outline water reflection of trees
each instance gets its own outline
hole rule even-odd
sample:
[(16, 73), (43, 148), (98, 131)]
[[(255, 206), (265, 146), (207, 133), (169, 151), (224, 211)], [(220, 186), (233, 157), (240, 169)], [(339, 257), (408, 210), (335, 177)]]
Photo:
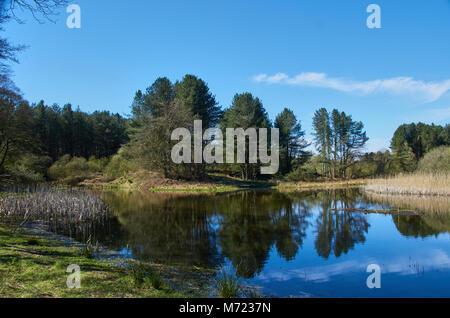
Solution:
[(183, 200), (176, 196), (160, 195), (155, 194), (150, 196), (138, 192), (126, 193), (105, 193), (105, 199), (117, 214), (120, 221), (127, 231), (127, 238), (129, 246), (132, 250), (133, 254), (141, 258), (163, 263), (178, 263), (190, 265), (215, 266), (220, 262), (216, 245), (216, 236), (210, 212), (213, 207), (204, 208), (204, 200)]
[[(315, 245), (318, 255), (327, 258), (332, 253), (337, 257), (353, 248), (355, 244), (364, 242), (369, 225), (364, 215), (360, 213), (350, 213), (339, 210), (351, 208), (358, 204), (359, 192), (355, 190), (288, 193), (253, 191), (227, 194), (185, 196), (183, 195), (128, 193), (117, 192), (104, 194), (106, 201), (116, 213), (120, 222), (127, 232), (127, 242), (135, 255), (158, 262), (217, 266), (223, 262), (223, 257), (228, 258), (242, 277), (250, 278), (261, 272), (273, 251), (289, 262), (300, 253), (309, 225), (315, 226)], [(320, 209), (316, 221), (311, 218), (313, 209)]]
[(332, 252), (337, 257), (348, 253), (348, 251), (354, 248), (355, 244), (365, 242), (365, 234), (368, 232), (369, 224), (364, 214), (360, 213), (346, 212), (360, 203), (357, 199), (361, 195), (357, 189), (348, 189), (346, 190), (317, 192), (315, 196), (320, 205), (320, 210), (319, 215), (316, 220), (316, 232), (315, 247), (318, 255), (324, 258), (328, 258)]
[(417, 215), (393, 215), (392, 219), (398, 230), (403, 236), (419, 238), (418, 237), (424, 238), (430, 236), (437, 236), (442, 233), (450, 233), (450, 217), (443, 215), (415, 216)]
[(219, 243), (223, 253), (232, 263), (242, 277), (251, 278), (262, 270), (269, 256), (272, 246), (275, 246), (279, 255), (287, 260), (291, 260), (297, 255), (299, 247), (303, 246), (303, 240), (306, 236), (306, 230), (308, 226), (307, 219), (310, 215), (308, 207), (304, 202), (295, 202), (285, 195), (278, 193), (243, 192), (236, 195), (228, 195), (221, 209), (221, 219), (218, 231)]

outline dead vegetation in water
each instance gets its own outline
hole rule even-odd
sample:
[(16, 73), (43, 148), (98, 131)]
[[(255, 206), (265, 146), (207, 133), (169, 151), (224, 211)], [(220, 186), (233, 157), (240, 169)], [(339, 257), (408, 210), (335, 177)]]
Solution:
[(366, 191), (371, 193), (397, 195), (409, 195), (432, 196), (450, 196), (450, 173), (416, 173), (412, 174), (403, 174), (388, 178), (370, 180), (365, 187)]
[(23, 188), (17, 187), (6, 191), (7, 195), (0, 203), (0, 216), (4, 221), (21, 226), (26, 223), (36, 221), (43, 222), (53, 231), (64, 228), (79, 228), (84, 225), (102, 221), (107, 219), (109, 210), (102, 200), (92, 192), (78, 189), (55, 189), (45, 186), (30, 186)]

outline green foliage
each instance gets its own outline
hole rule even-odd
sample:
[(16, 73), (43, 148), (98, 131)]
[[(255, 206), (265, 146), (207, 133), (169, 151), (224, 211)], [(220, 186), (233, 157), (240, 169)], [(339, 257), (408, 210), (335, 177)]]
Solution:
[(91, 156), (88, 161), (87, 163), (89, 172), (94, 173), (99, 173), (103, 172), (109, 161), (107, 158), (96, 159), (95, 156)]
[[(86, 159), (80, 159), (89, 157), (106, 158), (116, 153), (122, 144), (128, 141), (126, 130), (127, 121), (119, 115), (106, 112), (97, 112), (90, 114), (82, 112), (78, 109), (74, 111), (69, 103), (61, 109), (58, 105), (46, 106), (43, 101), (35, 105), (30, 105), (19, 96), (10, 91), (3, 90), (0, 77), (0, 141), (0, 168), (2, 177), (6, 176), (9, 180), (0, 180), (1, 183), (11, 182), (15, 183), (43, 181), (47, 174), (47, 170), (52, 163), (55, 163), (49, 171), (51, 179), (56, 180), (75, 177), (80, 178), (93, 171), (100, 172), (105, 165), (105, 159), (99, 163), (91, 159), (86, 167)], [(60, 160), (65, 154), (74, 158), (72, 163), (65, 162), (67, 158)]]
[(422, 172), (436, 173), (441, 172), (450, 172), (450, 146), (442, 146), (432, 150), (425, 155), (419, 162), (418, 166), (418, 170)]
[(448, 124), (445, 128), (441, 126), (432, 124), (428, 125), (419, 122), (418, 124), (413, 123), (409, 124), (405, 124), (398, 127), (393, 136), (391, 143), (391, 147), (395, 154), (399, 154), (401, 156), (405, 156), (405, 152), (411, 152), (414, 156), (416, 163), (428, 152), (437, 147), (444, 145), (450, 145), (450, 131)]
[(87, 162), (86, 158), (81, 158), (75, 157), (70, 160), (65, 167), (65, 171), (66, 177), (73, 176), (83, 176), (88, 173), (89, 168)]
[(205, 177), (205, 165), (199, 164), (174, 164), (171, 159), (171, 150), (175, 144), (171, 139), (172, 132), (177, 128), (185, 128), (192, 129), (194, 119), (201, 119), (205, 130), (216, 124), (221, 116), (221, 112), (214, 97), (210, 92), (206, 82), (192, 75), (188, 75), (174, 85), (166, 78), (159, 78), (148, 88), (144, 94), (140, 91), (136, 93), (132, 107), (133, 116), (129, 131), (131, 138), (131, 143), (124, 148), (124, 156), (139, 160), (141, 167), (162, 172), (166, 177), (188, 179), (201, 179)]
[(321, 175), (322, 169), (321, 156), (313, 156), (303, 165), (298, 167), (291, 172), (286, 175), (286, 179), (293, 182), (304, 181), (314, 181), (324, 176)]
[(194, 116), (202, 121), (204, 129), (215, 126), (221, 118), (222, 112), (215, 99), (206, 83), (202, 80), (193, 75), (187, 74), (182, 80), (174, 85), (175, 98), (184, 106), (188, 108)]
[(133, 278), (134, 283), (136, 287), (141, 287), (145, 285), (149, 285), (154, 288), (158, 290), (163, 287), (163, 279), (161, 273), (147, 265), (143, 262), (139, 261), (134, 261), (129, 263), (129, 269)]
[(137, 170), (137, 168), (135, 164), (130, 160), (124, 158), (120, 153), (118, 154), (113, 156), (109, 162), (104, 169), (105, 174), (108, 179), (109, 180), (113, 180), (121, 177), (127, 174), (128, 172)]
[[(321, 108), (315, 112), (313, 119), (313, 134), (316, 147), (324, 163), (327, 163), (330, 161), (331, 155), (331, 133), (330, 120), (328, 112), (325, 108)], [(322, 170), (324, 175), (326, 172), (326, 168), (325, 164), (323, 164)]]
[(48, 172), (48, 176), (49, 176), (51, 180), (60, 180), (65, 178), (66, 177), (66, 173), (65, 169), (66, 165), (70, 162), (71, 158), (70, 155), (64, 155), (49, 168)]
[(223, 268), (220, 272), (217, 278), (216, 284), (218, 289), (219, 295), (222, 298), (235, 298), (239, 297), (242, 291), (242, 283), (237, 275), (234, 270), (230, 269)]
[(313, 181), (318, 179), (319, 175), (314, 167), (304, 165), (306, 166), (300, 167), (299, 167), (286, 175), (286, 179), (289, 181), (295, 182), (302, 181)]
[(147, 276), (148, 281), (152, 287), (158, 290), (162, 288), (163, 284), (163, 280), (162, 276), (160, 272), (150, 268), (148, 272), (148, 278)]
[(322, 174), (328, 174), (332, 179), (337, 177), (346, 178), (346, 174), (349, 167), (353, 165), (360, 156), (363, 149), (368, 140), (363, 123), (354, 121), (350, 115), (346, 115), (345, 112), (339, 112), (336, 108), (332, 111), (331, 116), (325, 108), (322, 108), (315, 113), (313, 120), (314, 134), (316, 147), (319, 152), (322, 159)]
[(384, 151), (386, 152), (368, 153), (361, 156), (360, 160), (356, 161), (353, 165), (349, 166), (346, 171), (346, 175), (351, 178), (368, 178), (376, 176), (391, 175), (397, 173), (398, 171), (395, 165), (396, 163), (393, 156), (389, 151)]
[(96, 173), (102, 172), (107, 169), (108, 158), (96, 159), (92, 156), (89, 161), (84, 158), (76, 157), (71, 158), (70, 155), (65, 155), (57, 161), (48, 169), (48, 175), (51, 180), (58, 181), (63, 181), (68, 184), (75, 185), (79, 182), (82, 181)]
[(280, 174), (283, 175), (292, 171), (294, 159), (298, 165), (300, 165), (306, 161), (310, 155), (310, 153), (304, 150), (310, 145), (304, 140), (305, 133), (301, 128), (301, 124), (296, 118), (292, 110), (286, 108), (275, 119), (274, 127), (279, 129), (280, 137), (279, 143), (280, 147)]
[[(226, 138), (226, 128), (242, 128), (245, 130), (249, 128), (270, 128), (271, 124), (267, 113), (261, 101), (256, 97), (249, 93), (244, 93), (235, 95), (231, 106), (225, 112), (221, 123), (221, 127), (224, 133), (224, 137)], [(259, 175), (259, 164), (254, 164), (248, 163), (249, 143), (247, 140), (245, 152), (247, 157), (246, 163), (242, 164), (231, 164), (235, 167), (239, 167), (241, 177), (245, 180), (256, 179)]]
[(133, 121), (139, 124), (144, 120), (146, 116), (150, 115), (155, 117), (159, 117), (164, 107), (169, 103), (173, 101), (175, 96), (174, 91), (173, 85), (166, 77), (158, 78), (147, 90), (144, 95), (140, 90), (136, 93), (132, 106)]
[(135, 261), (137, 262), (133, 262), (129, 265), (131, 274), (132, 277), (135, 285), (139, 287), (143, 285), (145, 281), (146, 273), (146, 268), (145, 264), (139, 261)]

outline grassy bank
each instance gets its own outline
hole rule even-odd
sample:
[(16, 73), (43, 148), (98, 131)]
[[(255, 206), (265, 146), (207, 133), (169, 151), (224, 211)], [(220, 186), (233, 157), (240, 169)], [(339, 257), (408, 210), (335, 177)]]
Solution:
[[(180, 293), (175, 292), (164, 284), (157, 290), (148, 284), (136, 285), (135, 277), (131, 271), (123, 266), (104, 260), (94, 259), (81, 255), (78, 248), (63, 246), (60, 242), (47, 239), (40, 236), (34, 236), (23, 233), (13, 233), (6, 225), (0, 225), (0, 298), (16, 297), (68, 297), (72, 298), (85, 297), (183, 297)], [(68, 289), (66, 283), (68, 276), (65, 269), (72, 264), (78, 264), (81, 269), (81, 289)]]
[(444, 196), (450, 196), (450, 173), (415, 173), (411, 174), (400, 175), (393, 177), (381, 179), (370, 180), (365, 187), (365, 191), (380, 194), (413, 195)]
[(354, 180), (333, 181), (321, 182), (295, 182), (297, 183), (289, 182), (278, 182), (277, 186), (271, 187), (279, 190), (287, 190), (300, 191), (327, 189), (338, 189), (352, 187), (360, 187), (366, 185), (366, 180), (360, 179)]
[(103, 178), (99, 177), (79, 183), (78, 186), (94, 189), (103, 190), (117, 190), (121, 189), (140, 190), (154, 192), (167, 192), (208, 193), (231, 192), (243, 190), (262, 189), (269, 189), (297, 191), (323, 189), (333, 189), (362, 186), (366, 184), (366, 180), (362, 179), (351, 180), (333, 181), (301, 182), (289, 182), (281, 180), (245, 180), (218, 173), (209, 173), (204, 181), (198, 181), (176, 180), (163, 177), (161, 174), (145, 170), (140, 170), (136, 172), (130, 172), (125, 176), (107, 183)]

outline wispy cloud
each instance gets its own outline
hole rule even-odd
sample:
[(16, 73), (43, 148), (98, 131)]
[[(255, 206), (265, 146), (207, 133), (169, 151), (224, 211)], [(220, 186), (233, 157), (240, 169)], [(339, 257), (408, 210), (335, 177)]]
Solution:
[(415, 79), (411, 77), (399, 77), (383, 79), (379, 79), (368, 81), (357, 81), (340, 78), (333, 78), (324, 73), (304, 72), (292, 77), (284, 73), (280, 73), (270, 76), (266, 74), (261, 74), (254, 77), (254, 81), (259, 83), (278, 84), (284, 84), (296, 86), (313, 87), (328, 88), (349, 93), (354, 92), (366, 95), (374, 93), (386, 93), (400, 95), (409, 95), (416, 96), (426, 102), (430, 102), (435, 101), (442, 97), (446, 92), (450, 91), (450, 79), (438, 82), (427, 82)]

